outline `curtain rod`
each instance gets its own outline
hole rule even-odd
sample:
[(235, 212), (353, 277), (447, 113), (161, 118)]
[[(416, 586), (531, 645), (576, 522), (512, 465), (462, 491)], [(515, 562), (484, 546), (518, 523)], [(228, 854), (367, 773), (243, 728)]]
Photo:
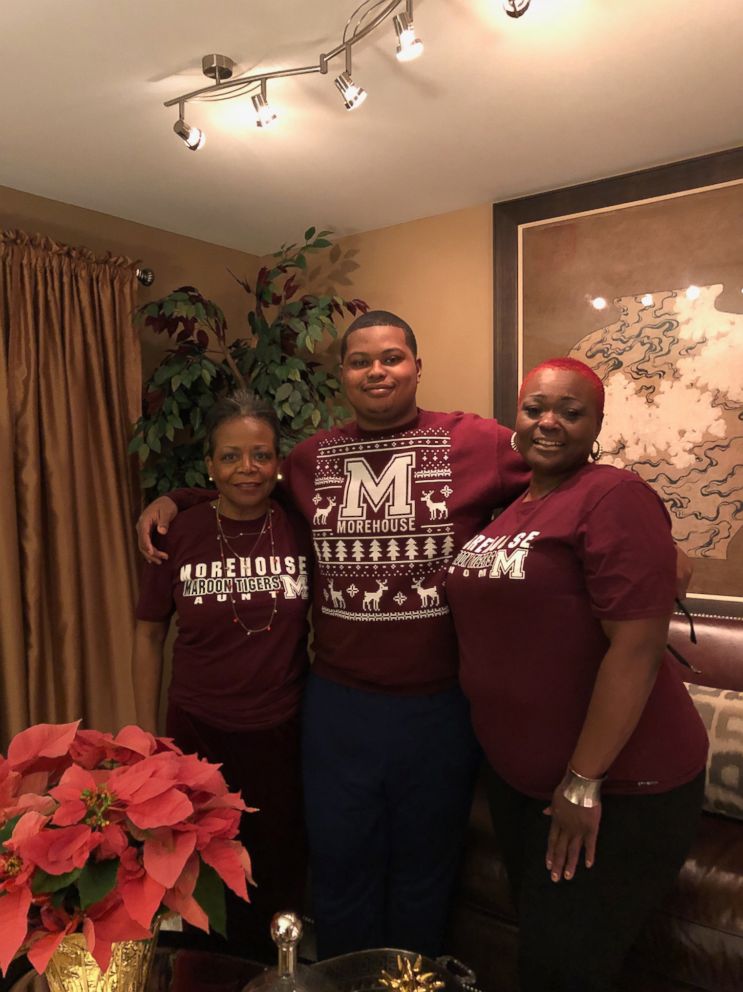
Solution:
[(136, 270), (136, 276), (139, 282), (144, 286), (148, 287), (153, 284), (155, 277), (154, 271), (150, 268), (138, 267)]

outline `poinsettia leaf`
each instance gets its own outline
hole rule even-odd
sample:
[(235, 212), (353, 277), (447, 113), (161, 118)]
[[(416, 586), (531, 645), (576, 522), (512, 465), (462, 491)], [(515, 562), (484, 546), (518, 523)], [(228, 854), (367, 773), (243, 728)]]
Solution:
[(116, 857), (97, 862), (89, 862), (82, 870), (77, 880), (77, 888), (80, 895), (81, 907), (84, 910), (103, 899), (114, 887), (116, 883), (119, 861)]
[(0, 829), (0, 845), (4, 844), (11, 836), (14, 829), (20, 818), (20, 813), (19, 815), (8, 820)]
[(226, 911), (224, 885), (221, 879), (215, 870), (205, 863), (201, 862), (199, 874), (193, 893), (193, 898), (208, 916), (210, 928), (222, 936), (226, 938)]
[(33, 876), (31, 884), (31, 890), (34, 895), (45, 893), (52, 893), (66, 887), (77, 880), (83, 869), (78, 868), (66, 873), (58, 875), (53, 875), (46, 872), (38, 867)]

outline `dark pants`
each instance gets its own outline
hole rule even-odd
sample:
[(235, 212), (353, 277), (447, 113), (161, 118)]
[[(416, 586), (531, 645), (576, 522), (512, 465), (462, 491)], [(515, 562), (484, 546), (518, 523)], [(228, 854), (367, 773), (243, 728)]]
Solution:
[(307, 865), (302, 803), (300, 761), (300, 719), (298, 715), (275, 727), (252, 731), (224, 731), (209, 725), (171, 704), (167, 716), (167, 732), (184, 752), (194, 752), (214, 763), (221, 763), (224, 776), (231, 790), (241, 792), (246, 805), (258, 808), (259, 812), (242, 814), (240, 837), (250, 854), (255, 885), (248, 887), (251, 901), (248, 905), (227, 889), (227, 942), (213, 935), (207, 940), (195, 936), (194, 944), (222, 952), (260, 958), (274, 964), (276, 953), (269, 931), (271, 916), (282, 910), (302, 911)]
[(352, 689), (311, 675), (305, 697), (303, 737), (303, 763), (313, 907), (320, 958), (372, 947), (399, 947), (434, 956), (441, 950), (451, 890), (459, 863), (462, 843), (471, 805), (473, 781), (480, 753), (470, 726), (468, 706), (458, 688), (426, 696), (400, 696)]
[(516, 792), (489, 769), (488, 790), (492, 818), (518, 908), (520, 925), (519, 967), (522, 992), (607, 992), (614, 989), (626, 956), (652, 910), (657, 907), (675, 879), (694, 838), (704, 790), (704, 772), (688, 784), (665, 793), (649, 795), (604, 796), (595, 865), (587, 870), (581, 860), (573, 880), (553, 883), (544, 864), (550, 821), (543, 811), (549, 803)]

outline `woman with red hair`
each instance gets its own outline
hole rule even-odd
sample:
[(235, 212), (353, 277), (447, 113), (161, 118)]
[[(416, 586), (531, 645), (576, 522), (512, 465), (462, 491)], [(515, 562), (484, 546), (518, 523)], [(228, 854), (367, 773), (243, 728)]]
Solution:
[(601, 992), (614, 988), (625, 957), (644, 921), (676, 876), (692, 840), (703, 794), (706, 731), (664, 648), (675, 595), (675, 552), (667, 513), (657, 495), (632, 472), (596, 464), (604, 401), (603, 384), (583, 362), (561, 358), (543, 363), (528, 373), (520, 392), (513, 444), (533, 470), (528, 490), (460, 551), (449, 570), (447, 593), (459, 636), (462, 686), (471, 703), (474, 727), (488, 759), (490, 808), (520, 916), (520, 968), (523, 992)]

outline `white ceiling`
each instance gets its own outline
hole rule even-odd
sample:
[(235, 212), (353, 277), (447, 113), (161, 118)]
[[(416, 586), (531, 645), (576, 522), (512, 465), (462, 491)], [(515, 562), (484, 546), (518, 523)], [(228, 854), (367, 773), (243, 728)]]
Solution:
[(364, 106), (346, 113), (332, 79), (343, 65), (334, 62), (329, 75), (280, 80), (269, 86), (269, 99), (282, 116), (271, 129), (255, 128), (249, 99), (188, 105), (186, 119), (207, 131), (205, 148), (192, 154), (171, 130), (176, 114), (162, 102), (207, 82), (200, 72), (201, 55), (211, 51), (231, 55), (243, 70), (313, 63), (338, 42), (356, 0), (6, 0), (0, 11), (0, 78), (3, 96), (0, 184), (261, 255), (298, 236), (310, 223), (330, 227), (344, 235), (485, 202), (504, 199), (743, 144), (743, 0), (537, 0), (519, 21), (505, 17), (499, 0), (416, 0), (414, 25), (426, 48), (421, 60), (400, 65), (394, 57), (394, 33), (389, 22), (355, 49), (353, 76), (370, 94)]

